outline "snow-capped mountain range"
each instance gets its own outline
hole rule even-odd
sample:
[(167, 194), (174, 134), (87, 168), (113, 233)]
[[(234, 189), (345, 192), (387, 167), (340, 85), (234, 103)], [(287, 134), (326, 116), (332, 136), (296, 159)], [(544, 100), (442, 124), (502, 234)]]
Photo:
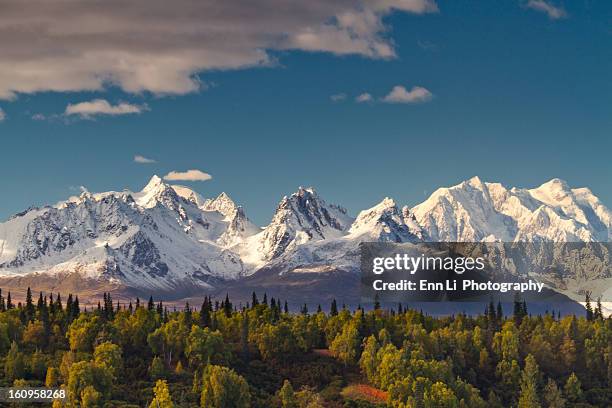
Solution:
[[(399, 208), (390, 197), (352, 218), (343, 207), (327, 203), (311, 188), (299, 188), (297, 192), (282, 198), (269, 225), (262, 229), (251, 222), (243, 209), (224, 193), (215, 198), (205, 198), (187, 187), (168, 184), (155, 175), (141, 192), (108, 192), (94, 194), (87, 192), (52, 206), (28, 209), (0, 224), (0, 277), (33, 276), (60, 277), (77, 274), (85, 279), (105, 281), (151, 293), (194, 292), (213, 288), (223, 282), (238, 281), (262, 270), (273, 270), (280, 275), (304, 272), (312, 273), (336, 270), (355, 272), (359, 267), (359, 243), (374, 241), (406, 242), (441, 241), (480, 242), (484, 241), (525, 242), (612, 242), (612, 214), (588, 188), (571, 189), (563, 180), (554, 179), (534, 189), (507, 188), (498, 183), (485, 183), (476, 177), (449, 188), (440, 188), (424, 202), (412, 208)], [(610, 270), (592, 278), (610, 281)]]

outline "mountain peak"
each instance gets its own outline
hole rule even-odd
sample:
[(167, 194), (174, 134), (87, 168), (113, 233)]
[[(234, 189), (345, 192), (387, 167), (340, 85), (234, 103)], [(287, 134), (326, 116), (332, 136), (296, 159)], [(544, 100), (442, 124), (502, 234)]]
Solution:
[(313, 187), (307, 187), (299, 186), (298, 191), (293, 195), (302, 196), (300, 197), (307, 196), (312, 196), (316, 197), (318, 195)]
[(554, 178), (549, 181), (545, 183), (543, 183), (540, 187), (536, 188), (539, 190), (558, 191), (568, 191), (571, 189), (566, 181), (559, 178)]
[(227, 217), (233, 218), (236, 213), (238, 207), (228, 194), (222, 192), (215, 198), (206, 200), (203, 206), (205, 210), (210, 211), (216, 211)]
[[(354, 236), (370, 236), (372, 240), (398, 242), (405, 242), (415, 240), (418, 234), (422, 235), (418, 228), (415, 228), (416, 224), (411, 218), (407, 207), (403, 207), (401, 213), (393, 199), (385, 197), (380, 203), (369, 209), (360, 212), (350, 229), (349, 233)], [(406, 223), (410, 221), (410, 226)]]
[(157, 175), (153, 175), (147, 184), (143, 189), (142, 192), (144, 193), (156, 190), (162, 185), (164, 184), (162, 179), (158, 176)]
[(484, 187), (484, 184), (482, 180), (477, 176), (475, 176), (466, 181), (468, 184), (476, 188), (481, 189)]

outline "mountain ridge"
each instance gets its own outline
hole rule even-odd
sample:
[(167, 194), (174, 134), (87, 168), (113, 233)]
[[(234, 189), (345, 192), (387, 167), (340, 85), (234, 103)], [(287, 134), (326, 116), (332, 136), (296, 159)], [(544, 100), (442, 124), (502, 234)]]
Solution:
[(37, 273), (60, 275), (77, 272), (85, 278), (110, 282), (143, 291), (171, 293), (178, 288), (186, 292), (214, 289), (221, 282), (239, 281), (262, 270), (274, 270), (278, 276), (294, 273), (332, 271), (357, 272), (359, 263), (359, 243), (368, 241), (409, 242), (447, 241), (470, 242), (608, 242), (612, 239), (611, 212), (588, 188), (572, 188), (563, 180), (553, 179), (535, 188), (508, 188), (499, 183), (484, 182), (476, 176), (454, 186), (439, 188), (424, 202), (413, 207), (400, 207), (390, 197), (352, 217), (343, 207), (328, 203), (312, 188), (299, 187), (296, 192), (281, 199), (269, 224), (261, 229), (249, 220), (243, 207), (237, 204), (224, 192), (213, 198), (205, 198), (188, 187), (169, 184), (154, 175), (140, 192), (131, 191), (95, 193), (85, 192), (53, 206), (29, 209), (0, 224), (0, 277), (14, 277)]

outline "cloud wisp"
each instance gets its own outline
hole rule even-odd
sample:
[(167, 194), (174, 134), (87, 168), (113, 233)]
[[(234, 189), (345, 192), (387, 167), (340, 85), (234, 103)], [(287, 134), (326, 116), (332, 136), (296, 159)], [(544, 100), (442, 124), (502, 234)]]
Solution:
[(109, 116), (113, 116), (133, 114), (139, 114), (149, 109), (146, 105), (139, 105), (122, 102), (112, 106), (107, 100), (101, 99), (94, 99), (94, 100), (73, 104), (69, 104), (66, 108), (64, 114), (66, 116), (80, 116), (81, 118), (90, 119), (94, 117), (104, 115)]
[(211, 175), (200, 170), (194, 169), (183, 171), (184, 172), (178, 171), (172, 171), (165, 175), (162, 179), (169, 181), (205, 181), (213, 179)]
[(345, 93), (337, 93), (339, 94), (334, 94), (330, 96), (330, 100), (333, 102), (340, 102), (346, 100), (347, 96)]
[(422, 103), (430, 101), (433, 97), (433, 95), (430, 91), (423, 87), (415, 86), (409, 91), (403, 86), (397, 84), (382, 100), (383, 102), (388, 103), (402, 103), (406, 104), (415, 103)]
[(526, 5), (526, 7), (547, 14), (548, 18), (552, 20), (557, 20), (565, 18), (568, 16), (564, 8), (556, 6), (551, 3), (544, 0), (529, 0)]
[(46, 91), (65, 92), (102, 90), (109, 86), (116, 86), (128, 93), (183, 94), (199, 90), (202, 84), (197, 74), (209, 71), (274, 65), (275, 61), (270, 52), (288, 50), (323, 52), (339, 55), (351, 54), (380, 59), (394, 58), (396, 54), (385, 17), (394, 12), (421, 14), (438, 12), (436, 0), (383, 0), (361, 1), (333, 0), (239, 0), (231, 1), (203, 0), (195, 2), (190, 0), (135, 0), (128, 2), (68, 2), (60, 0), (31, 0), (25, 8), (22, 0), (3, 0), (0, 16), (0, 47), (2, 54), (0, 61), (0, 99), (14, 99), (19, 95)]
[(355, 98), (355, 101), (358, 103), (363, 103), (372, 101), (373, 99), (372, 95), (369, 93), (366, 92), (359, 95)]
[(153, 159), (140, 155), (135, 155), (133, 159), (134, 162), (140, 164), (150, 164), (157, 163), (157, 161)]
[(0, 122), (2, 122), (6, 119), (6, 115), (3, 109), (1, 107), (0, 110)]

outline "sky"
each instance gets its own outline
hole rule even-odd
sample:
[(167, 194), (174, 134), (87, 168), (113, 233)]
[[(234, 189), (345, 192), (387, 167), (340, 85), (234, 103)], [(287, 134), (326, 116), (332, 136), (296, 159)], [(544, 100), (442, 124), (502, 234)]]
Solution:
[(46, 0), (25, 9), (19, 1), (0, 0), (0, 221), (32, 205), (53, 204), (81, 191), (140, 190), (152, 175), (167, 176), (172, 183), (187, 185), (208, 198), (224, 191), (245, 208), (247, 215), (260, 226), (268, 223), (280, 199), (303, 186), (313, 186), (326, 201), (343, 205), (354, 215), (389, 195), (400, 205), (415, 205), (425, 200), (436, 188), (454, 185), (473, 176), (510, 186), (533, 188), (557, 176), (575, 187), (589, 187), (608, 207), (612, 206), (612, 2), (591, 1), (520, 1), (373, 0), (367, 2), (342, 0), (197, 2), (133, 1), (129, 6), (99, 2), (72, 3)]

